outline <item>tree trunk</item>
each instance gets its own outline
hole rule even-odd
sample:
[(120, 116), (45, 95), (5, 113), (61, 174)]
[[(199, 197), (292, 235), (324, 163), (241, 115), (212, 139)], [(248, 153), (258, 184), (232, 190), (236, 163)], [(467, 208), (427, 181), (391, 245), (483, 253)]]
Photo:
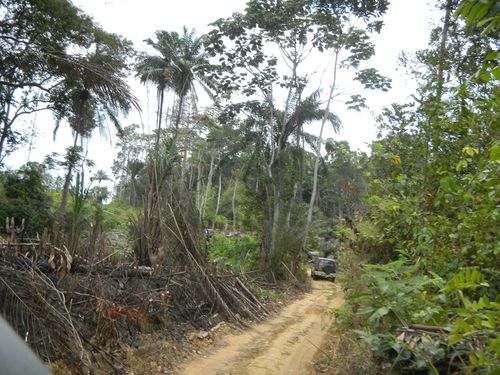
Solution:
[(176, 117), (175, 126), (174, 141), (174, 143), (177, 138), (178, 133), (178, 129), (180, 124), (182, 113), (183, 106), (185, 95), (180, 95), (179, 98), (178, 111)]
[(137, 182), (135, 177), (134, 176), (131, 180), (131, 191), (130, 193), (129, 202), (131, 206), (136, 207), (137, 205)]
[(444, 82), (444, 68), (446, 48), (446, 43), (451, 20), (451, 14), (453, 10), (453, 0), (447, 0), (446, 6), (445, 17), (441, 37), (439, 51), (439, 59), (437, 77), (438, 78), (436, 92), (436, 98), (439, 102), (441, 100)]
[(446, 46), (451, 19), (451, 15), (453, 8), (453, 0), (448, 0), (446, 4), (446, 9), (439, 49), (439, 57), (437, 77), (436, 95), (434, 104), (435, 108), (431, 120), (431, 129), (433, 129), (433, 137), (432, 139), (434, 151), (438, 151), (440, 140), (440, 129), (438, 115), (441, 99), (443, 94), (445, 62)]
[[(275, 251), (277, 232), (277, 224), (279, 221), (279, 215), (280, 211), (279, 206), (279, 192), (273, 179), (273, 166), (277, 158), (274, 131), (274, 117), (272, 108), (273, 104), (272, 97), (269, 100), (269, 104), (271, 108), (269, 121), (270, 125), (270, 138), (269, 140), (271, 148), (271, 153), (269, 161), (267, 165), (267, 172), (270, 183), (269, 185), (272, 189), (273, 206), (268, 205), (268, 214), (271, 221), (270, 235), (269, 254), (266, 261), (270, 262), (272, 258), (271, 256)], [(271, 195), (268, 188), (266, 188), (267, 194), (267, 201), (271, 201)]]
[(3, 155), (4, 149), (4, 145), (7, 139), (11, 125), (9, 119), (11, 106), (10, 101), (12, 99), (10, 91), (7, 94), (5, 99), (7, 103), (7, 107), (4, 113), (4, 117), (3, 121), (2, 132), (0, 138), (0, 166), (2, 162), (2, 161), (5, 156)]
[[(273, 210), (273, 215), (271, 235), (271, 243), (270, 256), (275, 252), (276, 246), (278, 230), (279, 221), (280, 217), (280, 190), (273, 186), (274, 197)], [(269, 257), (269, 260), (272, 260), (272, 257)]]
[(446, 48), (446, 42), (451, 20), (451, 15), (453, 8), (453, 0), (447, 0), (445, 8), (445, 16), (442, 29), (438, 57), (438, 66), (436, 91), (434, 101), (434, 108), (427, 120), (427, 130), (425, 136), (425, 146), (423, 168), (423, 186), (429, 186), (428, 177), (429, 160), (431, 156), (431, 149), (437, 151), (439, 147), (440, 128), (438, 119), (439, 109), (443, 91), (444, 81), (444, 68)]
[(238, 181), (236, 177), (234, 180), (234, 186), (232, 200), (232, 210), (233, 218), (232, 231), (235, 232), (236, 230), (236, 216), (237, 218), (236, 211), (236, 195), (238, 183)]
[(299, 184), (297, 181), (294, 185), (293, 198), (290, 200), (289, 207), (286, 219), (286, 228), (287, 230), (290, 229), (291, 218), (291, 214), (293, 209), (294, 208), (298, 193), (299, 189)]
[(221, 171), (219, 171), (218, 188), (217, 201), (216, 203), (215, 214), (218, 215), (220, 207), (220, 203), (222, 188), (222, 175)]
[(334, 73), (333, 80), (322, 121), (321, 123), (320, 132), (317, 143), (317, 149), (313, 175), (313, 185), (309, 207), (308, 211), (307, 220), (305, 227), (301, 249), (304, 251), (307, 239), (312, 221), (312, 215), (317, 193), (318, 173), (321, 155), (322, 138), (325, 125), (328, 119), (328, 116), (330, 112), (330, 107), (334, 90), (335, 90), (336, 84), (339, 51), (336, 51), (335, 55), (334, 66)]
[(159, 145), (161, 128), (162, 116), (164, 100), (164, 88), (161, 88), (158, 96), (159, 96), (158, 110), (157, 119), (157, 131), (155, 145), (155, 149), (158, 150)]
[(204, 218), (203, 217), (205, 206), (208, 200), (208, 196), (211, 188), (212, 183), (214, 166), (215, 154), (215, 150), (211, 150), (210, 153), (210, 164), (209, 171), (207, 179), (207, 184), (206, 184), (204, 196), (201, 203), (200, 212), (200, 219)]
[[(69, 163), (64, 182), (61, 195), (61, 202), (56, 216), (55, 229), (57, 239), (56, 242), (63, 240), (65, 221), (66, 223), (66, 213), (68, 200), (69, 190), (72, 178), (72, 173), (75, 166), (73, 163)], [(78, 133), (75, 133), (74, 142), (73, 146), (75, 149), (78, 141)]]
[[(221, 195), (222, 189), (222, 174), (219, 167), (218, 189), (216, 204), (215, 211), (215, 216), (217, 216), (219, 212), (220, 206)], [(216, 228), (215, 227), (215, 219), (212, 224), (212, 229)]]
[(201, 160), (198, 161), (197, 172), (196, 192), (196, 206), (200, 212), (201, 210), (201, 203), (202, 199), (201, 192), (201, 183), (202, 185), (201, 177), (202, 173)]

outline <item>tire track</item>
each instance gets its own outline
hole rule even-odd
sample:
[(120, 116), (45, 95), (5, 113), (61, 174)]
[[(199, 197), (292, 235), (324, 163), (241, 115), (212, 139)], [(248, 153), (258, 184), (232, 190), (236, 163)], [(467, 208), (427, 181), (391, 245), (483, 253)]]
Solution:
[(340, 307), (344, 301), (339, 295), (339, 286), (326, 281), (313, 281), (312, 291), (299, 300), (295, 301), (283, 309), (280, 314), (240, 334), (229, 334), (224, 337), (222, 345), (205, 352), (182, 367), (180, 373), (187, 375), (257, 375), (306, 374), (311, 372), (311, 363), (326, 337), (328, 328), (332, 321), (332, 315), (330, 309)]

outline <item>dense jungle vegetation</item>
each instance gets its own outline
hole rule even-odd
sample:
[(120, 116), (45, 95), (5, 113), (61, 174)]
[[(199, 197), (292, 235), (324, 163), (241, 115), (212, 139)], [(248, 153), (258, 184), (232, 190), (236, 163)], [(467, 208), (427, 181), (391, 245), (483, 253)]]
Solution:
[[(338, 257), (347, 304), (338, 314), (335, 346), (342, 357), (331, 373), (451, 374), (468, 373), (499, 374), (500, 267), (500, 136), (499, 2), (492, 0), (439, 0), (434, 3), (442, 15), (425, 50), (401, 55), (401, 65), (419, 86), (409, 102), (388, 104), (376, 119), (379, 133), (369, 153), (351, 150), (348, 143), (324, 137), (326, 126), (338, 131), (343, 124), (335, 112), (340, 104), (354, 110), (366, 110), (365, 98), (355, 93), (339, 102), (338, 76), (349, 73), (363, 90), (389, 90), (392, 81), (368, 65), (376, 50), (369, 37), (381, 30), (389, 0), (248, 0), (245, 12), (214, 21), (211, 31), (202, 36), (187, 27), (180, 32), (164, 29), (147, 39), (148, 52), (139, 51), (124, 37), (107, 32), (68, 0), (0, 0), (0, 233), (4, 238), (41, 239), (67, 250), (67, 254), (97, 262), (104, 260), (165, 269), (194, 261), (238, 273), (258, 271), (267, 281), (306, 281), (307, 260), (316, 255)], [(70, 126), (75, 140), (65, 155), (53, 154), (14, 170), (3, 164), (11, 153), (27, 147), (28, 137), (16, 126), (25, 117), (44, 111), (53, 113), (53, 129)], [(155, 130), (149, 135), (141, 125), (127, 123), (125, 114), (142, 109), (125, 80), (130, 76), (156, 89)], [(110, 175), (94, 167), (93, 155), (103, 150), (86, 149), (86, 141), (98, 128), (116, 127), (119, 151)], [(321, 87), (311, 87), (307, 60), (315, 55), (332, 62), (330, 80)], [(211, 98), (211, 105), (202, 108), (197, 101), (200, 90)], [(319, 136), (307, 133), (309, 123), (317, 127)], [(55, 178), (54, 170), (64, 171), (64, 178)]]

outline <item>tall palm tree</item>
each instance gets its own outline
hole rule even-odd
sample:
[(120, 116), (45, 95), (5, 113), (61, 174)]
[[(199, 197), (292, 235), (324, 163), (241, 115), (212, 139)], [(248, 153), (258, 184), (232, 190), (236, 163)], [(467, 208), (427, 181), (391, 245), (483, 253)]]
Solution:
[[(173, 91), (177, 99), (173, 138), (171, 144), (175, 147), (186, 96), (191, 92), (193, 102), (196, 102), (195, 82), (200, 83), (203, 88), (208, 89), (211, 85), (204, 73), (209, 66), (208, 56), (203, 49), (203, 37), (196, 37), (195, 32), (184, 27), (182, 34), (176, 32), (160, 31), (155, 32), (156, 40), (148, 39), (144, 41), (156, 51), (154, 55), (143, 54), (138, 60), (136, 67), (137, 76), (142, 83), (154, 83), (157, 88), (158, 105), (156, 142), (155, 149), (159, 149), (160, 132), (162, 123), (164, 97), (167, 90)], [(164, 154), (156, 153), (148, 166), (149, 182), (149, 190), (144, 208), (144, 214), (139, 223), (137, 254), (140, 262), (150, 263), (149, 257), (157, 251), (165, 236), (164, 229), (165, 217), (159, 213), (165, 208), (165, 201), (174, 200), (174, 192), (172, 188), (174, 184), (170, 163), (174, 158), (166, 158)], [(158, 193), (164, 188), (168, 195)], [(162, 184), (168, 178), (170, 179), (168, 184)], [(186, 161), (186, 148), (184, 159)], [(183, 167), (181, 173), (185, 172)]]
[(177, 110), (174, 124), (175, 130), (174, 139), (182, 117), (182, 112), (187, 94), (192, 93), (196, 101), (195, 81), (199, 84), (209, 93), (213, 86), (205, 74), (209, 66), (208, 57), (203, 48), (203, 36), (197, 37), (194, 30), (189, 31), (184, 26), (182, 35), (176, 32), (160, 31), (155, 32), (156, 41), (148, 38), (145, 42), (156, 50), (160, 54), (154, 55), (142, 54), (136, 67), (137, 75), (142, 83), (153, 82), (157, 88), (158, 103), (157, 130), (161, 128), (164, 97), (166, 89), (172, 90), (177, 95)]

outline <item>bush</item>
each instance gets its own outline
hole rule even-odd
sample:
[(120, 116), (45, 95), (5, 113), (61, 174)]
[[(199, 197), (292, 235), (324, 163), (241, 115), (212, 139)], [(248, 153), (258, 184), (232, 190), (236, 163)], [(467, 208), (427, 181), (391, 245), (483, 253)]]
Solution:
[[(475, 371), (487, 373), (495, 368), (498, 358), (498, 338), (495, 330), (499, 323), (499, 304), (488, 297), (494, 294), (482, 273), (475, 269), (468, 268), (455, 273), (447, 280), (430, 271), (426, 271), (423, 263), (414, 263), (402, 256), (399, 260), (381, 265), (366, 264), (360, 267), (354, 264), (354, 277), (350, 271), (344, 273), (343, 285), (349, 289), (346, 295), (348, 302), (338, 316), (339, 323), (346, 331), (353, 332), (371, 349), (381, 368), (393, 373), (414, 373), (420, 371), (430, 371), (434, 374), (445, 373), (449, 371), (470, 372)], [(418, 325), (434, 327), (435, 331), (418, 330)]]
[(23, 218), (25, 221), (25, 233), (32, 236), (38, 233), (42, 233), (44, 228), (48, 225), (51, 217), (50, 209), (51, 201), (48, 191), (46, 180), (45, 170), (40, 164), (31, 162), (15, 171), (0, 172), (0, 232), (5, 234), (5, 227), (4, 225), (6, 217), (14, 217), (18, 226)]
[(260, 240), (254, 234), (242, 234), (230, 237), (220, 233), (215, 233), (211, 239), (208, 247), (210, 260), (217, 263), (231, 268), (236, 271), (248, 271), (256, 268), (259, 257)]

